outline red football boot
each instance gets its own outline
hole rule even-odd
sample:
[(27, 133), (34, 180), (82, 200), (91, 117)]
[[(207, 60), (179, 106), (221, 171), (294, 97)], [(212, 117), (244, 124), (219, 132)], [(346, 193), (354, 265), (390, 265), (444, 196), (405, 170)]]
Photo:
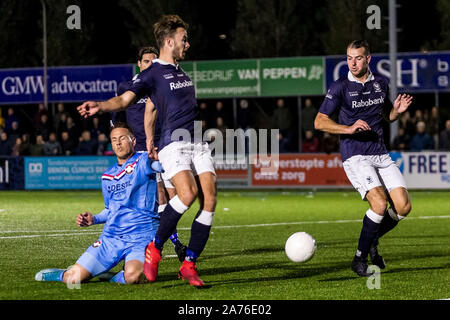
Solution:
[(179, 270), (179, 278), (189, 281), (190, 285), (198, 287), (203, 287), (204, 283), (197, 274), (196, 265), (192, 262), (190, 262), (185, 260)]
[(148, 281), (153, 282), (155, 281), (157, 276), (158, 270), (158, 265), (161, 260), (161, 251), (156, 248), (153, 241), (146, 247), (145, 253), (144, 272), (144, 274)]

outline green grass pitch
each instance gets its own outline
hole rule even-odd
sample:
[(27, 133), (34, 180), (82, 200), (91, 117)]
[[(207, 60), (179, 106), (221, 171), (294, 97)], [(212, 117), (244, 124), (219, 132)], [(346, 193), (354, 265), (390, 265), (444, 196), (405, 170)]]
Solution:
[[(362, 218), (368, 207), (354, 190), (328, 192), (274, 191), (219, 191), (216, 214), (208, 244), (197, 264), (200, 275), (207, 285), (205, 289), (199, 290), (176, 278), (180, 264), (169, 242), (165, 248), (157, 282), (151, 284), (127, 285), (112, 284), (95, 280), (81, 284), (79, 289), (69, 289), (64, 283), (41, 283), (34, 280), (35, 273), (44, 268), (65, 268), (73, 264), (77, 259), (99, 236), (103, 226), (96, 226), (80, 229), (75, 224), (75, 217), (80, 212), (89, 211), (95, 214), (103, 209), (101, 191), (0, 192), (0, 300), (33, 299), (91, 299), (244, 300), (279, 300), (396, 299), (450, 299), (450, 198), (448, 192), (411, 191), (413, 209), (410, 215), (381, 240), (379, 248), (387, 263), (387, 268), (381, 272), (378, 285), (375, 279), (371, 279), (372, 289), (367, 286), (367, 278), (358, 278), (349, 267), (357, 245)], [(284, 252), (284, 244), (288, 237), (296, 231), (308, 231), (317, 241), (317, 250), (313, 259), (305, 263), (290, 263)], [(188, 242), (190, 225), (198, 207), (196, 203), (182, 218), (179, 225), (180, 238), (184, 242)], [(113, 271), (122, 269), (120, 263)]]

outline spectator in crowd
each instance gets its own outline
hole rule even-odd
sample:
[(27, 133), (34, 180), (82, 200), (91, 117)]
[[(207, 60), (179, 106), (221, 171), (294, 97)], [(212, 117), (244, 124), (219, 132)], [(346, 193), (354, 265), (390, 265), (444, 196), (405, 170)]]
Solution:
[(9, 135), (12, 129), (12, 123), (14, 122), (18, 122), (20, 125), (19, 120), (15, 114), (15, 112), (13, 108), (11, 107), (9, 107), (7, 113), (8, 111), (8, 114), (5, 120), (5, 127), (4, 131)]
[(449, 151), (450, 149), (450, 119), (447, 119), (445, 123), (445, 129), (441, 131), (439, 139), (439, 149), (445, 151)]
[(12, 149), (11, 155), (16, 157), (22, 155), (20, 154), (22, 146), (22, 141), (21, 137), (17, 137), (15, 140), (15, 143)]
[(314, 136), (314, 134), (312, 130), (306, 130), (304, 139), (302, 141), (302, 152), (305, 153), (311, 153), (318, 152), (319, 150), (319, 142), (318, 138)]
[(44, 147), (44, 154), (47, 156), (52, 156), (61, 155), (62, 153), (62, 148), (60, 144), (57, 140), (57, 138), (56, 133), (52, 132), (49, 134), (49, 138), (48, 141), (45, 142)]
[(19, 151), (20, 153), (20, 155), (25, 156), (30, 155), (30, 134), (26, 133), (23, 133), (22, 136), (21, 147)]
[(439, 138), (439, 126), (440, 122), (439, 115), (439, 110), (437, 106), (433, 106), (431, 109), (430, 114), (428, 117), (427, 122), (427, 128), (426, 132), (431, 136), (434, 142), (435, 147), (437, 150)]
[(282, 136), (286, 138), (290, 146), (291, 143), (291, 134), (290, 129), (291, 131), (292, 116), (289, 110), (286, 106), (285, 108), (285, 103), (284, 99), (280, 98), (276, 100), (276, 108), (272, 115), (272, 128), (279, 129)]
[(91, 134), (89, 130), (84, 130), (80, 138), (80, 141), (77, 148), (76, 154), (79, 155), (96, 155), (97, 153), (97, 142), (91, 139)]
[(279, 148), (279, 152), (282, 153), (286, 153), (290, 152), (290, 149), (289, 142), (286, 137), (283, 136), (282, 133), (279, 132), (278, 134)]
[(215, 124), (217, 122), (217, 118), (221, 117), (223, 121), (225, 126), (228, 126), (228, 120), (226, 112), (225, 113), (223, 102), (219, 100), (219, 101), (216, 102), (216, 107), (214, 115), (213, 123)]
[(30, 148), (30, 155), (33, 156), (44, 156), (44, 148), (45, 142), (42, 135), (38, 134), (37, 136), (36, 134), (36, 143), (31, 145)]
[(29, 141), (29, 135), (27, 134), (23, 134), (22, 137), (17, 137), (15, 141), (15, 143), (12, 150), (12, 156), (25, 156), (29, 155), (29, 146), (30, 148)]
[[(207, 103), (203, 101), (199, 105), (199, 113), (198, 120), (204, 122), (204, 128), (205, 130), (210, 128), (211, 126), (211, 122), (210, 115), (208, 112)], [(203, 128), (203, 123), (202, 126)]]
[(434, 148), (434, 144), (433, 140), (425, 131), (426, 127), (425, 122), (421, 121), (418, 121), (416, 127), (417, 132), (416, 133), (411, 140), (410, 147), (411, 151), (415, 151), (418, 152), (424, 150), (433, 150)]
[(392, 149), (398, 151), (406, 151), (410, 149), (410, 145), (411, 137), (406, 133), (404, 128), (399, 126), (397, 135), (394, 139), (392, 145)]
[(98, 117), (94, 117), (93, 119), (92, 117), (92, 127), (90, 131), (91, 131), (91, 138), (94, 140), (98, 140), (99, 135), (103, 133), (103, 134), (106, 133), (101, 130), (99, 121), (100, 121)]
[(2, 110), (0, 106), (0, 132), (4, 130), (5, 126), (5, 119), (2, 115)]
[(60, 142), (62, 150), (62, 154), (67, 156), (72, 155), (75, 147), (75, 143), (73, 141), (70, 137), (68, 132), (67, 131), (63, 131), (60, 136), (61, 138), (61, 142)]
[(19, 124), (17, 121), (13, 121), (11, 125), (11, 129), (9, 133), (9, 139), (14, 142), (17, 141), (15, 140), (21, 136), (21, 131), (19, 128)]
[(73, 141), (74, 145), (76, 145), (78, 141), (79, 137), (79, 132), (74, 122), (72, 117), (68, 116), (70, 117), (67, 117), (67, 131), (69, 134), (70, 139)]
[(227, 126), (226, 126), (222, 117), (217, 117), (216, 121), (216, 125), (215, 127), (222, 133), (224, 141), (225, 141), (226, 136), (226, 132)]
[(59, 118), (60, 118), (58, 124), (55, 128), (55, 132), (57, 132), (60, 137), (61, 135), (61, 133), (68, 130), (67, 125), (67, 121), (68, 115), (67, 115), (64, 113), (62, 113)]
[(311, 99), (307, 98), (304, 103), (304, 107), (302, 109), (301, 114), (302, 132), (305, 134), (307, 130), (311, 130), (314, 134), (315, 131), (314, 126), (314, 121), (318, 111), (313, 105)]
[(98, 143), (97, 152), (96, 154), (100, 156), (105, 155), (106, 155), (110, 152), (108, 151), (112, 151), (112, 147), (110, 143), (109, 144), (109, 140), (105, 133), (100, 133), (98, 137)]
[(98, 114), (97, 112), (97, 117), (99, 120), (99, 128), (100, 132), (105, 133), (108, 137), (111, 125), (110, 120), (111, 122), (111, 113), (107, 112), (99, 112)]
[(399, 121), (399, 129), (400, 127), (403, 128), (405, 130), (405, 134), (411, 137), (415, 134), (415, 125), (412, 120), (409, 111), (406, 111), (400, 116)]
[(9, 138), (8, 137), (7, 133), (4, 131), (0, 133), (0, 156), (10, 156), (12, 152), (12, 149), (13, 147)]
[(414, 114), (414, 116), (412, 120), (413, 124), (417, 126), (417, 123), (421, 121), (424, 122), (425, 122), (424, 114), (422, 110), (421, 109), (417, 109)]
[(64, 104), (62, 103), (58, 103), (57, 106), (57, 111), (53, 117), (53, 127), (55, 130), (55, 132), (59, 133), (63, 131), (63, 130), (60, 129), (61, 124), (63, 124), (67, 118), (68, 114), (65, 110)]
[(41, 115), (41, 119), (39, 123), (36, 127), (36, 135), (42, 135), (44, 140), (47, 141), (49, 138), (49, 133), (53, 131), (51, 127), (51, 125), (48, 119), (48, 115), (44, 113), (44, 114)]
[(248, 100), (244, 99), (241, 99), (239, 103), (239, 108), (237, 112), (237, 122), (238, 128), (242, 128), (244, 131), (250, 128), (251, 124), (251, 122), (249, 106)]
[(44, 104), (42, 103), (41, 102), (38, 106), (38, 109), (34, 116), (33, 121), (34, 126), (37, 127), (39, 126), (42, 120), (42, 115), (46, 114), (48, 119), (48, 111)]
[(324, 132), (321, 139), (320, 140), (320, 146), (319, 151), (324, 152), (328, 154), (338, 152), (339, 150), (339, 141), (337, 135), (334, 135), (327, 132)]

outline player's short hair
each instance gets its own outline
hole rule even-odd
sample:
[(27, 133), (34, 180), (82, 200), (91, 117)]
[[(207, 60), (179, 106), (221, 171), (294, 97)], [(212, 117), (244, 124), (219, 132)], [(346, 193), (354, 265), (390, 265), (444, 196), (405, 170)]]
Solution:
[(178, 15), (163, 15), (159, 20), (159, 21), (154, 24), (154, 34), (157, 44), (160, 49), (163, 47), (165, 39), (168, 37), (173, 37), (174, 34), (179, 27), (183, 28), (187, 30), (189, 25), (181, 19)]
[(347, 47), (348, 48), (356, 49), (363, 48), (364, 48), (365, 52), (365, 55), (370, 55), (370, 47), (367, 41), (362, 39), (358, 40), (355, 40), (349, 43)]
[(134, 134), (132, 129), (127, 123), (121, 122), (117, 122), (113, 124), (110, 129), (110, 135), (114, 129), (120, 128), (124, 128), (128, 130), (133, 138), (134, 136)]
[(151, 46), (141, 47), (138, 53), (138, 61), (141, 61), (143, 57), (144, 54), (155, 54), (157, 58), (159, 54), (159, 53), (157, 49), (154, 47)]

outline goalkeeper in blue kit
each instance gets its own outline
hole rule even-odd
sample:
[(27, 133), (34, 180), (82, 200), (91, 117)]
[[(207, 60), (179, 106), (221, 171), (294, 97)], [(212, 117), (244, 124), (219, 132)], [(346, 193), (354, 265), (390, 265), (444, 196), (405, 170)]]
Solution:
[(99, 239), (90, 246), (77, 261), (75, 265), (68, 269), (45, 269), (38, 272), (35, 276), (36, 281), (58, 281), (66, 283), (80, 283), (94, 277), (104, 274), (117, 265), (120, 261), (124, 260), (124, 269), (113, 276), (109, 281), (126, 284), (139, 283), (144, 279), (143, 272), (145, 257), (145, 247), (153, 240), (159, 225), (156, 173), (163, 171), (160, 162), (149, 159), (147, 152), (138, 153), (134, 151), (136, 140), (130, 127), (124, 123), (116, 123), (111, 130), (110, 136), (113, 148), (118, 162), (107, 170), (102, 176), (102, 191), (106, 208), (96, 215), (86, 212), (78, 215), (76, 221), (78, 226), (85, 227), (97, 224), (105, 224), (103, 231)]

